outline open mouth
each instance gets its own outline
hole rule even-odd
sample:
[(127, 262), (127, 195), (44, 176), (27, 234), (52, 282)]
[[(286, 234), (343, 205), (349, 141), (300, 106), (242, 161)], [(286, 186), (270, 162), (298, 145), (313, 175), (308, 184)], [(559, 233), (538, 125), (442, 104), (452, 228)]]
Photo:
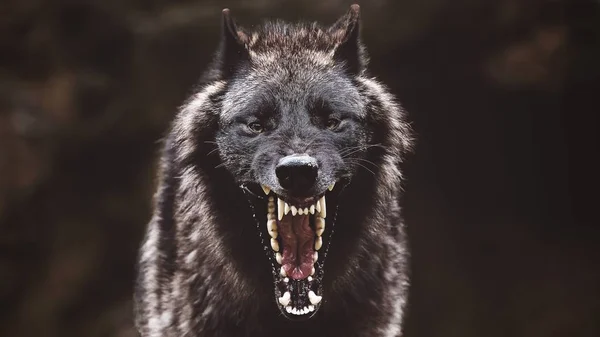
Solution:
[[(325, 193), (314, 197), (300, 200), (284, 200), (265, 186), (261, 186), (267, 197), (267, 219), (266, 228), (270, 238), (270, 247), (267, 248), (273, 262), (273, 273), (275, 285), (275, 296), (281, 312), (289, 319), (304, 319), (312, 317), (320, 307), (323, 298), (321, 282), (323, 275), (323, 267), (326, 254), (323, 235), (326, 227), (327, 210)], [(333, 183), (328, 191), (335, 189)]]

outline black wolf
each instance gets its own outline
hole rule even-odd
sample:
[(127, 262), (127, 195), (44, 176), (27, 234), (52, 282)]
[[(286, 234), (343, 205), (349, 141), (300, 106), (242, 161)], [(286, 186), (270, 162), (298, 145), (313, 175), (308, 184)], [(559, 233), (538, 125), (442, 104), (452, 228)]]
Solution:
[(141, 250), (136, 293), (136, 324), (142, 336), (400, 336), (407, 283), (407, 252), (399, 204), (402, 177), (399, 166), (412, 141), (403, 111), (385, 87), (367, 74), (367, 56), (359, 37), (359, 6), (355, 5), (331, 27), (302, 23), (269, 22), (250, 32), (236, 26), (227, 9), (223, 11), (222, 41), (218, 53), (199, 90), (180, 109), (165, 140), (153, 215)]

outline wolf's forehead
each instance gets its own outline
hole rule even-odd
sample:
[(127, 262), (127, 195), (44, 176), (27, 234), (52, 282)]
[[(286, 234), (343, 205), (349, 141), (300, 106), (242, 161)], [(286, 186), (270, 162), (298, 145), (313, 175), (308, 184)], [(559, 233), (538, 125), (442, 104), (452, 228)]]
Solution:
[(278, 110), (293, 109), (305, 110), (316, 102), (325, 101), (332, 108), (362, 115), (364, 111), (364, 106), (359, 91), (349, 79), (332, 69), (326, 70), (289, 65), (285, 67), (275, 67), (268, 70), (260, 71), (254, 70), (242, 78), (237, 80), (230, 84), (229, 89), (224, 96), (221, 114), (221, 120), (226, 121), (232, 120), (238, 114), (252, 113), (256, 108), (262, 105), (268, 105)]

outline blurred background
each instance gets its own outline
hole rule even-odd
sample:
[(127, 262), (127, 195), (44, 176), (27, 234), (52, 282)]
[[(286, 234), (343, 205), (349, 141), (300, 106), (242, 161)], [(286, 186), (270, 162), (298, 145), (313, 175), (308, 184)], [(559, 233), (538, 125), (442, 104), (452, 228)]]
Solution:
[[(596, 163), (600, 106), (600, 1), (500, 0), (366, 0), (361, 3), (364, 40), (371, 55), (371, 71), (387, 84), (408, 110), (418, 137), (418, 146), (406, 163), (405, 215), (412, 251), (412, 285), (405, 327), (407, 337), (556, 336), (600, 336), (600, 229), (596, 214), (599, 167)], [(347, 10), (352, 1), (333, 0), (307, 1), (271, 0), (244, 1), (158, 0), (1, 0), (0, 5), (0, 336), (91, 336), (132, 337), (132, 291), (135, 257), (149, 216), (159, 142), (178, 107), (189, 94), (217, 46), (221, 8), (230, 7), (240, 23), (248, 27), (267, 17), (317, 20), (330, 24)]]

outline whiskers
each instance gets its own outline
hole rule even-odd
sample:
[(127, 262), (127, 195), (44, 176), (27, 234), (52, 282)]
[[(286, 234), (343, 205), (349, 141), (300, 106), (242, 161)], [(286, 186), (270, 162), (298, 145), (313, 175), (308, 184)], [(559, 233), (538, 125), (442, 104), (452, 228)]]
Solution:
[(369, 160), (364, 158), (352, 157), (352, 155), (361, 152), (365, 151), (370, 148), (379, 148), (383, 149), (385, 147), (380, 144), (371, 144), (369, 145), (363, 145), (345, 148), (340, 151), (340, 154), (343, 160), (347, 162), (360, 167), (364, 169), (368, 172), (374, 176), (377, 174), (373, 171), (380, 168), (380, 166), (373, 162)]
[(350, 156), (355, 153), (365, 151), (370, 148), (379, 148), (384, 149), (384, 146), (378, 143), (379, 144), (362, 145), (350, 147), (347, 147), (341, 150), (340, 153), (341, 157), (344, 159)]

